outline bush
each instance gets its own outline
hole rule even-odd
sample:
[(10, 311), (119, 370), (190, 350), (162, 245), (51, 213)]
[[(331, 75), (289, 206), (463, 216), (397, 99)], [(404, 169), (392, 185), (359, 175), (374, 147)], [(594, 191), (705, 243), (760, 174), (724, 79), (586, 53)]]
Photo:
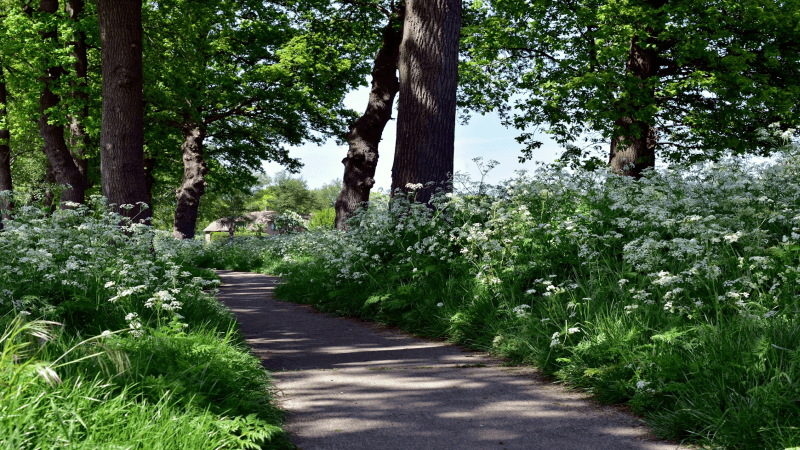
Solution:
[(308, 230), (325, 229), (333, 229), (335, 226), (335, 208), (332, 207), (313, 211), (311, 218), (308, 223)]

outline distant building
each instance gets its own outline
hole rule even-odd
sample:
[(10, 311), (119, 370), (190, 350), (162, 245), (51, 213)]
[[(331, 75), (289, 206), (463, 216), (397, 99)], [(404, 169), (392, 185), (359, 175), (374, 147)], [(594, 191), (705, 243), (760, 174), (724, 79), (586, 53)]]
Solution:
[(234, 221), (229, 218), (224, 218), (216, 220), (203, 230), (207, 242), (211, 241), (212, 235), (216, 232), (223, 232), (227, 233), (232, 237), (236, 228), (244, 227), (245, 230), (252, 231), (256, 231), (259, 227), (265, 233), (269, 235), (278, 235), (273, 218), (278, 214), (273, 211), (258, 211), (248, 213), (238, 218)]

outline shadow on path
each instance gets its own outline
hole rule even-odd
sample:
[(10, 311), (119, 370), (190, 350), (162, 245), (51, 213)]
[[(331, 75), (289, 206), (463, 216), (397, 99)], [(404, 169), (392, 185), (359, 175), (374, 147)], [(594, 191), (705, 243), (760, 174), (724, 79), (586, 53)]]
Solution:
[(249, 273), (218, 271), (223, 281), (218, 298), (236, 313), (248, 343), (274, 376), (276, 386), (283, 394), (282, 405), (288, 412), (288, 430), (302, 450), (332, 449), (399, 450), (434, 449), (439, 450), (506, 449), (610, 449), (662, 450), (681, 448), (675, 444), (653, 439), (639, 419), (613, 407), (601, 407), (582, 395), (541, 380), (533, 368), (501, 367), (502, 361), (440, 342), (425, 341), (379, 325), (346, 318), (334, 318), (315, 312), (308, 306), (276, 301), (271, 295), (278, 278)]

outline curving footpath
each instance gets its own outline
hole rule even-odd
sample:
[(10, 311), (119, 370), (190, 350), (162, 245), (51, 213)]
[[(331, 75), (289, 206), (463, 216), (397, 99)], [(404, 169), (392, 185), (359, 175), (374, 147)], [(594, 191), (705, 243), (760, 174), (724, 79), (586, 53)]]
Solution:
[(334, 318), (315, 312), (310, 306), (281, 302), (273, 299), (271, 295), (278, 278), (257, 274), (218, 270), (223, 281), (218, 298), (236, 314), (248, 343), (267, 369), (272, 371), (283, 407), (288, 411), (288, 430), (297, 446), (303, 450), (430, 450), (513, 449), (669, 450), (685, 447), (653, 438), (640, 420), (616, 407), (603, 407), (583, 395), (542, 380), (534, 369), (527, 367), (504, 367), (501, 360), (444, 343), (416, 338), (382, 325), (345, 318)]

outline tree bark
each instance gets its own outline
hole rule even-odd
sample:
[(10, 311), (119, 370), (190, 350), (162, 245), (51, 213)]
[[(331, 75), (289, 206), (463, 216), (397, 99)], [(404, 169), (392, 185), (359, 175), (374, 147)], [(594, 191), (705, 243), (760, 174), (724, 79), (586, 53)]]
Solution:
[[(77, 116), (70, 116), (70, 144), (73, 160), (83, 179), (84, 186), (89, 187), (88, 168), (88, 161), (86, 157), (86, 150), (90, 145), (89, 136), (83, 125), (89, 113), (89, 96), (86, 90), (88, 85), (87, 81), (88, 67), (86, 33), (79, 30), (74, 34), (74, 41), (70, 43), (72, 50), (71, 54), (75, 60), (74, 67), (77, 81), (72, 87), (72, 95), (80, 105), (80, 110)], [(77, 26), (83, 14), (85, 4), (84, 0), (68, 0), (66, 4), (66, 10), (71, 21)]]
[(416, 193), (416, 201), (428, 202), (437, 187), (452, 188), (449, 184), (454, 168), (454, 138), (456, 111), (456, 94), (458, 78), (458, 56), (462, 9), (460, 0), (407, 0), (406, 5), (406, 14), (399, 58), (400, 89), (396, 148), (392, 171), (392, 191), (410, 192), (406, 185), (419, 183), (425, 186)]
[(144, 167), (146, 184), (147, 194), (148, 199), (147, 203), (152, 209), (153, 203), (153, 185), (155, 184), (154, 175), (154, 171), (156, 160), (156, 158), (152, 157), (144, 157)]
[(204, 193), (206, 184), (205, 175), (209, 172), (203, 157), (203, 143), (207, 134), (204, 126), (191, 122), (185, 124), (183, 128), (184, 141), (181, 147), (183, 156), (184, 174), (182, 185), (176, 192), (177, 205), (174, 220), (174, 238), (179, 239), (194, 239), (200, 199)]
[[(51, 87), (64, 73), (64, 69), (59, 66), (53, 66), (46, 69), (43, 79), (44, 87), (40, 99), (40, 111), (41, 115), (38, 121), (38, 125), (44, 144), (43, 150), (52, 166), (52, 172), (57, 183), (65, 187), (61, 195), (62, 208), (67, 206), (62, 202), (84, 203), (86, 187), (80, 172), (73, 160), (64, 136), (64, 128), (59, 125), (49, 123), (50, 119), (49, 109), (58, 107), (61, 100), (59, 96), (52, 91)], [(57, 13), (58, 7), (58, 0), (40, 0), (40, 12), (51, 14)], [(54, 30), (43, 33), (43, 40), (55, 39), (58, 33)]]
[(336, 215), (335, 220), (336, 228), (345, 230), (345, 221), (364, 202), (368, 202), (370, 191), (375, 182), (374, 177), (379, 156), (378, 148), (384, 128), (391, 118), (394, 99), (399, 89), (399, 81), (396, 75), (398, 58), (402, 36), (402, 30), (404, 18), (404, 10), (402, 7), (392, 15), (383, 31), (382, 46), (375, 58), (372, 74), (372, 85), (367, 108), (364, 114), (352, 124), (347, 135), (349, 150), (347, 156), (342, 161), (345, 167), (342, 188), (335, 204)]
[[(13, 191), (10, 163), (11, 158), (10, 137), (10, 132), (8, 122), (7, 97), (7, 89), (4, 74), (4, 68), (0, 63), (0, 125), (0, 159), (0, 192), (5, 191)], [(10, 198), (0, 198), (0, 207), (3, 211), (0, 215), (0, 231), (3, 227), (3, 219), (7, 220), (11, 218), (10, 214), (14, 204)]]
[(52, 188), (53, 185), (57, 184), (57, 182), (52, 163), (48, 160), (46, 168), (45, 177), (45, 185), (43, 197), (43, 205), (49, 209), (48, 215), (52, 214), (56, 210), (55, 199), (55, 194)]
[[(636, 118), (634, 113), (633, 117), (629, 115), (623, 115), (616, 120), (616, 125), (623, 131), (621, 135), (613, 138), (611, 142), (609, 156), (609, 164), (612, 170), (619, 175), (632, 176), (636, 178), (640, 178), (644, 170), (655, 167), (655, 153), (656, 131), (652, 122), (647, 121)], [(658, 63), (657, 37), (654, 30), (649, 26), (645, 28), (649, 35), (645, 42), (644, 49), (640, 44), (638, 36), (634, 36), (631, 42), (628, 60), (626, 64), (626, 74), (632, 75), (640, 80), (637, 95), (628, 96), (637, 103), (626, 103), (622, 105), (629, 111), (638, 112), (644, 107), (649, 106), (648, 102), (655, 102), (655, 87), (647, 80), (657, 76)], [(665, 1), (659, 0), (655, 2), (650, 2), (650, 6), (657, 8), (663, 6)]]
[[(116, 211), (136, 222), (150, 223), (151, 209), (146, 207), (147, 193), (144, 169), (144, 128), (142, 53), (142, 0), (98, 0), (98, 11), (101, 41), (102, 79), (102, 92), (101, 171), (103, 192)], [(121, 205), (133, 205), (133, 209), (125, 210)]]

